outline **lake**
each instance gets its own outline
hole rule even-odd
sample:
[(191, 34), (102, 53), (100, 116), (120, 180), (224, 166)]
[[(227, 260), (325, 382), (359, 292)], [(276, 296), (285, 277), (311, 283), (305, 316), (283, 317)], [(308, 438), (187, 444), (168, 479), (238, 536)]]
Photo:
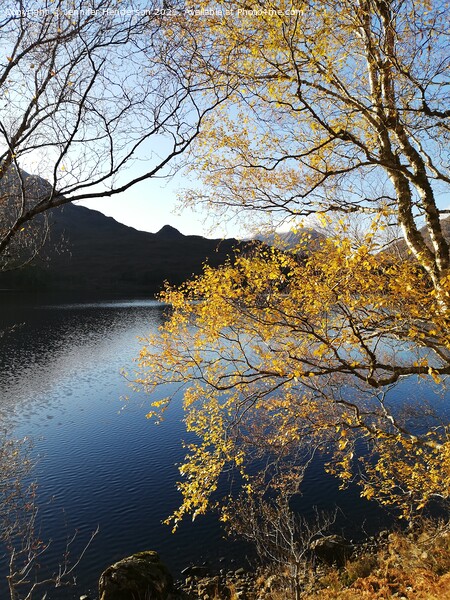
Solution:
[[(175, 575), (185, 566), (206, 561), (214, 566), (242, 561), (248, 550), (246, 546), (226, 540), (214, 514), (183, 524), (175, 535), (162, 522), (180, 502), (177, 466), (185, 455), (180, 440), (186, 439), (179, 405), (172, 405), (163, 424), (158, 427), (144, 417), (149, 408), (148, 398), (131, 391), (120, 371), (131, 368), (141, 345), (138, 338), (154, 330), (164, 321), (164, 307), (152, 299), (76, 301), (57, 298), (24, 298), (3, 294), (0, 330), (17, 325), (0, 339), (0, 416), (3, 423), (13, 423), (15, 436), (31, 436), (39, 459), (35, 472), (39, 487), (38, 500), (42, 539), (54, 540), (44, 560), (44, 570), (55, 568), (64, 549), (66, 536), (79, 530), (73, 551), (75, 557), (98, 525), (100, 530), (77, 571), (78, 589), (64, 592), (64, 598), (78, 598), (83, 592), (95, 595), (98, 578), (103, 569), (118, 559), (141, 550), (156, 549)], [(324, 476), (319, 464), (307, 474), (303, 495), (297, 503), (298, 510), (307, 515), (312, 513), (312, 506), (332, 510), (338, 503), (342, 510), (339, 514), (337, 527), (356, 536), (363, 530), (372, 534), (390, 518), (374, 503), (360, 500), (356, 488), (338, 493), (338, 483), (330, 476)], [(407, 380), (399, 388), (403, 398), (415, 393), (415, 383)], [(6, 584), (1, 576), (0, 597)], [(123, 399), (126, 394), (132, 398), (127, 404)]]

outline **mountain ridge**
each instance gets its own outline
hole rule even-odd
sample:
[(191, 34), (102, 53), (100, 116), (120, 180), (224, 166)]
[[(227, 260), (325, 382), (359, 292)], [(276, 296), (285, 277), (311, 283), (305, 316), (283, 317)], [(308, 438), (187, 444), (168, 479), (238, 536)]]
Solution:
[[(397, 255), (399, 258), (404, 259), (411, 258), (412, 254), (408, 247), (404, 238), (400, 238), (392, 242), (383, 252), (389, 254)], [(441, 219), (441, 225), (442, 233), (448, 244), (450, 244), (450, 216)], [(428, 247), (432, 249), (431, 239), (426, 226), (424, 226), (418, 230), (424, 237), (425, 242)]]
[[(35, 231), (48, 222), (50, 234), (38, 257), (32, 264), (20, 269), (0, 273), (0, 289), (35, 291), (66, 291), (130, 293), (157, 293), (163, 286), (165, 281), (177, 286), (191, 277), (201, 273), (205, 262), (215, 268), (234, 256), (234, 249), (247, 250), (257, 244), (275, 245), (286, 251), (294, 249), (303, 235), (311, 240), (307, 247), (313, 248), (323, 236), (314, 230), (301, 230), (297, 233), (260, 235), (256, 240), (239, 241), (235, 238), (221, 239), (211, 239), (196, 235), (185, 235), (168, 223), (154, 233), (146, 232), (124, 224), (96, 210), (68, 202), (46, 212), (46, 219), (35, 219), (34, 224)], [(32, 207), (52, 192), (52, 185), (42, 177), (21, 171), (20, 176), (13, 171), (2, 190), (4, 222), (13, 218), (21, 203), (21, 185), (25, 188), (27, 206)]]
[(162, 288), (166, 280), (176, 285), (201, 272), (206, 260), (212, 267), (223, 264), (227, 257), (232, 257), (234, 248), (249, 245), (234, 239), (210, 239), (199, 236), (185, 235), (170, 225), (166, 225), (155, 233), (141, 231), (123, 224), (92, 209), (70, 203), (47, 212), (50, 226), (50, 236), (43, 248), (40, 258), (32, 265), (16, 271), (0, 273), (0, 289), (48, 291), (77, 290), (156, 293)]

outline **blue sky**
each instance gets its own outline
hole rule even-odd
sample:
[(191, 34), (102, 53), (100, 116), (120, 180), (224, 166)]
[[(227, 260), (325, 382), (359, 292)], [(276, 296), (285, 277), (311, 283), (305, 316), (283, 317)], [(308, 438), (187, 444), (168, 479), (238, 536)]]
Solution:
[(208, 237), (244, 237), (248, 232), (237, 223), (225, 222), (206, 212), (204, 208), (195, 210), (188, 208), (180, 209), (177, 196), (184, 186), (181, 178), (176, 177), (171, 180), (159, 179), (148, 180), (138, 184), (126, 192), (112, 198), (106, 198), (80, 202), (79, 204), (101, 212), (124, 224), (143, 231), (156, 232), (167, 224), (176, 228), (186, 235), (202, 235)]
[(156, 180), (141, 182), (124, 193), (112, 198), (106, 198), (80, 202), (84, 206), (94, 209), (114, 218), (118, 221), (134, 228), (145, 231), (155, 232), (168, 223), (175, 227), (185, 234), (193, 234), (204, 235), (206, 231), (201, 222), (199, 215), (195, 216), (192, 211), (184, 210), (182, 214), (175, 214), (176, 203), (176, 193), (179, 186), (175, 181)]

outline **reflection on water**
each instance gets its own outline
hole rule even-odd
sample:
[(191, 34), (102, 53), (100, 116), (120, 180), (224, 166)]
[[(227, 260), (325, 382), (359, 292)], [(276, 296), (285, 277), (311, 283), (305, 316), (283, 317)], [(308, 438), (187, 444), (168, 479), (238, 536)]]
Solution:
[[(54, 407), (56, 399), (67, 407), (67, 398), (85, 386), (89, 387), (112, 373), (116, 374), (135, 354), (138, 347), (137, 337), (160, 326), (163, 318), (163, 307), (151, 300), (144, 302), (128, 302), (75, 305), (55, 305), (4, 307), (2, 322), (7, 315), (10, 324), (15, 321), (14, 330), (5, 334), (2, 341), (3, 350), (0, 354), (0, 414), (3, 418), (18, 414), (21, 420), (31, 410), (35, 411), (46, 403)], [(30, 406), (30, 395), (34, 406)], [(111, 390), (115, 389), (111, 381)]]
[[(108, 564), (128, 554), (145, 549), (156, 549), (175, 572), (192, 561), (199, 561), (210, 555), (213, 560), (228, 552), (228, 547), (214, 518), (209, 517), (192, 524), (185, 524), (175, 536), (162, 522), (178, 504), (179, 498), (175, 483), (178, 477), (176, 464), (182, 460), (183, 452), (180, 441), (185, 436), (180, 415), (174, 407), (164, 424), (158, 427), (146, 420), (146, 398), (137, 398), (125, 410), (122, 398), (130, 392), (121, 370), (125, 367), (132, 369), (132, 361), (139, 349), (139, 337), (155, 330), (164, 319), (164, 307), (152, 300), (122, 301), (61, 305), (55, 302), (32, 305), (2, 302), (2, 327), (5, 332), (0, 351), (0, 415), (3, 422), (14, 422), (17, 436), (33, 436), (40, 459), (37, 469), (40, 493), (39, 503), (43, 537), (55, 539), (46, 560), (55, 559), (62, 554), (66, 535), (78, 528), (79, 534), (77, 544), (80, 549), (98, 524), (100, 531), (79, 571), (80, 591), (94, 590), (99, 574)], [(20, 326), (8, 330), (14, 322)]]
[[(24, 302), (3, 298), (0, 328), (4, 331), (0, 349), (0, 416), (3, 422), (13, 422), (18, 436), (33, 436), (40, 459), (37, 469), (39, 486), (43, 539), (55, 539), (46, 560), (55, 560), (62, 555), (66, 535), (78, 529), (78, 551), (98, 524), (100, 531), (78, 572), (79, 590), (65, 593), (64, 598), (75, 598), (89, 590), (94, 594), (99, 574), (107, 565), (131, 553), (146, 549), (156, 549), (174, 572), (188, 564), (207, 560), (214, 563), (221, 557), (243, 556), (244, 548), (225, 541), (214, 516), (203, 517), (194, 523), (184, 523), (174, 536), (162, 522), (178, 505), (180, 498), (176, 488), (178, 473), (176, 465), (184, 458), (180, 439), (186, 439), (179, 406), (172, 406), (163, 425), (157, 427), (144, 418), (149, 405), (146, 398), (136, 396), (125, 411), (122, 397), (131, 393), (121, 372), (124, 367), (131, 370), (140, 345), (139, 338), (155, 330), (163, 321), (165, 308), (152, 300), (108, 301), (74, 303), (60, 302), (56, 299)], [(316, 504), (321, 509), (333, 509), (337, 499), (338, 483), (316, 467), (307, 474), (303, 497), (298, 500), (298, 509), (309, 515)], [(385, 517), (375, 504), (360, 501), (357, 490), (352, 489), (339, 496), (339, 503), (346, 514), (339, 517), (342, 527), (360, 528), (364, 523), (367, 531), (374, 531)], [(415, 386), (407, 382), (398, 388), (403, 400), (416, 393)], [(4, 584), (3, 577), (0, 584), (0, 598)]]

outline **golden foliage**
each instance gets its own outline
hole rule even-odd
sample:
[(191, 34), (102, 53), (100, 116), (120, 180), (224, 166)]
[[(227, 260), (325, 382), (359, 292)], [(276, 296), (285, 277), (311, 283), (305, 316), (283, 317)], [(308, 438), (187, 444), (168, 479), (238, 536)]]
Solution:
[[(175, 63), (203, 83), (205, 98), (227, 95), (217, 108), (205, 115), (200, 132), (191, 148), (191, 167), (202, 184), (182, 195), (187, 204), (204, 203), (229, 217), (230, 212), (251, 219), (258, 215), (291, 222), (313, 215), (361, 213), (370, 215), (387, 214), (400, 225), (410, 251), (428, 272), (437, 291), (441, 280), (449, 274), (449, 248), (441, 229), (438, 199), (449, 185), (448, 84), (449, 62), (448, 3), (413, 0), (359, 1), (347, 0), (315, 2), (292, 0), (262, 3), (258, 0), (203, 0), (186, 6), (198, 15), (180, 14), (169, 30)], [(419, 229), (417, 215), (423, 216), (428, 237)]]
[[(231, 466), (239, 470), (249, 491), (258, 476), (250, 462), (261, 456), (276, 457), (272, 485), (296, 487), (295, 468), (302, 450), (325, 449), (333, 454), (326, 468), (347, 483), (355, 476), (355, 442), (364, 443), (370, 452), (363, 457), (362, 495), (401, 507), (404, 517), (416, 513), (432, 496), (450, 496), (450, 446), (447, 425), (438, 423), (431, 415), (421, 423), (425, 431), (415, 431), (391, 402), (390, 389), (404, 377), (438, 381), (450, 372), (448, 316), (443, 311), (425, 272), (410, 262), (394, 262), (389, 256), (376, 254), (370, 242), (356, 248), (349, 239), (326, 240), (308, 260), (263, 246), (218, 269), (206, 267), (203, 275), (177, 289), (167, 288), (161, 298), (173, 308), (159, 335), (148, 339), (140, 354), (138, 383), (148, 390), (174, 382), (183, 388), (187, 430), (197, 435), (198, 442), (189, 445), (185, 464), (181, 467), (183, 504), (174, 516), (175, 524), (187, 511), (195, 515), (205, 512), (223, 470)], [(169, 398), (155, 403), (153, 410), (168, 406)]]
[[(450, 457), (447, 420), (439, 420), (417, 397), (410, 407), (391, 390), (409, 376), (441, 393), (450, 370), (450, 257), (436, 198), (448, 189), (448, 92), (449, 44), (446, 3), (410, 0), (304, 2), (295, 0), (262, 3), (257, 0), (204, 0), (186, 5), (167, 28), (162, 24), (170, 60), (203, 86), (205, 98), (221, 98), (214, 110), (206, 113), (189, 157), (204, 186), (186, 193), (187, 203), (205, 202), (218, 209), (276, 215), (281, 220), (315, 216), (329, 226), (330, 216), (337, 214), (342, 235), (327, 240), (306, 259), (303, 247), (289, 254), (262, 246), (217, 270), (206, 267), (203, 275), (177, 289), (168, 288), (162, 297), (173, 309), (159, 336), (150, 339), (140, 355), (138, 382), (148, 390), (170, 383), (183, 390), (187, 429), (197, 436), (182, 468), (183, 505), (174, 516), (175, 525), (185, 512), (203, 513), (224, 469), (237, 469), (248, 492), (261, 483), (294, 492), (303, 474), (297, 465), (321, 449), (331, 456), (326, 467), (347, 485), (358, 473), (363, 495), (398, 507), (406, 518), (421, 510), (431, 498), (450, 496)], [(398, 224), (414, 261), (393, 259), (376, 245), (381, 229)], [(367, 229), (357, 244), (347, 232), (346, 214), (367, 214)], [(263, 457), (270, 462), (258, 479), (257, 463)], [(169, 397), (155, 410), (169, 406)]]
[(348, 561), (344, 569), (339, 572), (332, 569), (319, 579), (319, 583), (314, 590), (309, 590), (304, 597), (310, 599), (356, 600), (362, 598), (369, 600), (386, 599), (396, 596), (421, 600), (441, 600), (448, 597), (450, 590), (450, 564), (449, 560), (450, 542), (448, 527), (441, 523), (435, 524), (424, 521), (411, 533), (391, 533), (388, 542), (377, 550), (363, 551), (361, 555)]

